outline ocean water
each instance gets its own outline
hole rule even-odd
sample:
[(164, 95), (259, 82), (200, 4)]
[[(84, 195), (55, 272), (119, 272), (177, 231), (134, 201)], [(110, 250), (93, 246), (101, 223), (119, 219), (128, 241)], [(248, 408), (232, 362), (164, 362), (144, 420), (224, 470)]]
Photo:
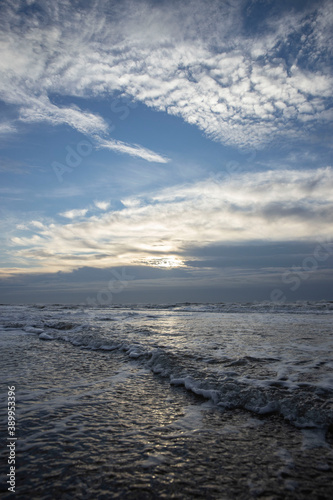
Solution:
[(333, 498), (333, 302), (301, 302), (278, 306), (270, 303), (226, 304), (118, 305), (106, 307), (66, 306), (62, 305), (0, 306), (1, 378), (1, 494), (3, 498), (12, 497), (5, 480), (8, 472), (7, 425), (7, 388), (14, 385), (16, 393), (16, 498), (127, 498), (140, 499), (167, 498), (270, 499)]

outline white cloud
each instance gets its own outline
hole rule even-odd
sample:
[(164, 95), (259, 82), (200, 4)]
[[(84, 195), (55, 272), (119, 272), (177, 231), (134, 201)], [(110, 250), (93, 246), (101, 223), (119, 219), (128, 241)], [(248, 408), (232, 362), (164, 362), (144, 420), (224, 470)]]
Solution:
[(34, 227), (39, 228), (37, 229), (42, 229), (44, 228), (44, 224), (39, 221), (32, 220), (30, 224)]
[[(332, 45), (330, 26), (332, 14), (330, 1), (315, 3), (297, 11), (289, 10), (278, 16), (269, 15), (258, 29), (244, 31), (247, 13), (243, 0), (228, 2), (192, 0), (184, 2), (141, 2), (127, 1), (111, 4), (104, 0), (88, 7), (74, 8), (69, 1), (47, 3), (35, 2), (41, 6), (39, 17), (31, 11), (27, 17), (9, 2), (1, 21), (3, 34), (1, 41), (2, 55), (0, 63), (0, 92), (5, 102), (18, 105), (21, 120), (28, 122), (46, 120), (53, 124), (66, 123), (86, 134), (105, 133), (107, 128), (105, 121), (98, 115), (71, 107), (61, 108), (50, 102), (48, 96), (55, 92), (62, 95), (87, 97), (106, 96), (116, 91), (123, 92), (150, 107), (182, 117), (186, 121), (197, 126), (212, 138), (232, 145), (259, 147), (273, 139), (282, 136), (295, 137), (310, 133), (315, 124), (325, 124), (332, 118), (327, 110), (333, 82), (328, 63)], [(161, 156), (140, 146), (131, 145), (110, 139), (105, 141), (104, 147), (154, 161), (164, 161)], [(280, 55), (287, 52), (293, 39), (293, 51), (286, 59)], [(23, 28), (19, 31), (13, 28), (20, 23)]]
[(72, 219), (85, 216), (88, 211), (88, 209), (74, 209), (58, 214), (61, 215), (63, 217), (67, 218)]
[(20, 247), (29, 247), (12, 250), (13, 256), (26, 264), (48, 271), (69, 270), (85, 265), (104, 267), (150, 261), (180, 257), (184, 260), (192, 258), (190, 249), (195, 246), (203, 246), (225, 243), (245, 243), (257, 240), (280, 241), (311, 240), (332, 235), (333, 191), (333, 169), (322, 168), (314, 171), (285, 170), (243, 174), (230, 178), (218, 180), (211, 179), (161, 190), (152, 197), (144, 196), (140, 199), (126, 200), (125, 208), (88, 217), (87, 210), (71, 210), (61, 215), (74, 220), (65, 224), (46, 224), (40, 228), (34, 222), (35, 234), (27, 237), (13, 235), (12, 243)]
[(166, 163), (170, 160), (169, 159), (150, 150), (139, 145), (131, 145), (118, 140), (105, 140), (98, 138), (96, 138), (100, 148), (109, 149), (121, 153), (125, 153), (131, 156), (141, 158), (149, 162)]
[(37, 102), (31, 103), (30, 107), (22, 107), (20, 114), (20, 121), (31, 123), (33, 122), (46, 121), (54, 125), (66, 124), (74, 128), (83, 134), (106, 133), (108, 129), (108, 124), (99, 116), (88, 112), (84, 112), (75, 107), (69, 108), (61, 108), (54, 105), (49, 102), (48, 99), (41, 98)]
[(101, 210), (105, 211), (106, 210), (109, 208), (110, 204), (110, 202), (104, 201), (94, 201), (94, 205)]
[(14, 123), (8, 122), (3, 122), (1, 123), (0, 124), (0, 135), (3, 134), (7, 134), (16, 132), (17, 129), (16, 128), (13, 124)]

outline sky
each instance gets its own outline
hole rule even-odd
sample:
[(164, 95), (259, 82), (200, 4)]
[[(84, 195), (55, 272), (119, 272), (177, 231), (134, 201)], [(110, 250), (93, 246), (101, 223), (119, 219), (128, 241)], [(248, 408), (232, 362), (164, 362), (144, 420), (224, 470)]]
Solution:
[(6, 0), (0, 4), (0, 194), (1, 230), (0, 303), (76, 303), (98, 305), (139, 302), (146, 303), (262, 301), (333, 300), (332, 46), (333, 8), (332, 1), (282, 0), (90, 0)]

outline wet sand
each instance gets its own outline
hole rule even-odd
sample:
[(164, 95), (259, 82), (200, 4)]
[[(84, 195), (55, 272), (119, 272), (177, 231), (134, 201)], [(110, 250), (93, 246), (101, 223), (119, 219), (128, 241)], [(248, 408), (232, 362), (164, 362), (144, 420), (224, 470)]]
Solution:
[[(69, 498), (96, 499), (124, 498), (133, 499), (177, 498), (228, 499), (331, 499), (333, 489), (333, 451), (331, 438), (324, 441), (315, 431), (297, 429), (277, 415), (261, 417), (242, 410), (222, 411), (205, 400), (187, 392), (184, 388), (170, 386), (169, 382), (140, 367), (118, 352), (87, 351), (65, 343), (44, 342), (31, 335), (17, 334), (14, 341), (11, 332), (2, 334), (2, 400), (8, 384), (16, 384), (18, 430), (16, 491), (15, 498), (65, 499)], [(7, 473), (6, 454), (2, 445), (1, 462), (2, 478)], [(2, 479), (1, 498), (13, 498)], [(2, 424), (1, 437), (5, 445), (6, 430)]]

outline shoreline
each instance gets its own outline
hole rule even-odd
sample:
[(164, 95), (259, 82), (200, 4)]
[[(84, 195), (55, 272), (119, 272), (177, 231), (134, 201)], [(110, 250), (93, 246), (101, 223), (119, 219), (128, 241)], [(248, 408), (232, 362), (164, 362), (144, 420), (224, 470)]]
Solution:
[[(86, 351), (65, 343), (43, 342), (30, 335), (21, 335), (18, 341), (19, 359), (12, 358), (7, 373), (17, 385), (18, 424), (16, 498), (126, 498), (133, 499), (176, 498), (247, 499), (251, 498), (280, 499), (331, 498), (333, 461), (332, 442), (321, 443), (312, 431), (298, 430), (278, 416), (258, 416), (242, 410), (222, 411), (181, 387), (170, 386), (168, 382), (115, 352)], [(5, 499), (12, 495), (4, 491), (2, 483), (1, 493)], [(30, 366), (30, 375), (21, 369)]]

